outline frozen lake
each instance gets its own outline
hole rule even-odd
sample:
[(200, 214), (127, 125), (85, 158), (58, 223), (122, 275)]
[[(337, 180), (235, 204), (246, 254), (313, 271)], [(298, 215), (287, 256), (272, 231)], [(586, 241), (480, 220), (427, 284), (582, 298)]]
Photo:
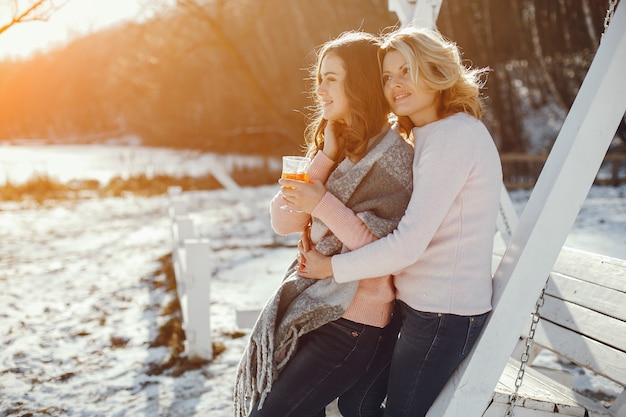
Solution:
[[(36, 174), (45, 175), (64, 183), (74, 179), (94, 179), (104, 183), (117, 176), (124, 178), (143, 173), (149, 176), (160, 174), (174, 176), (205, 176), (213, 164), (220, 163), (228, 172), (236, 167), (255, 167), (262, 166), (264, 158), (259, 156), (223, 155), (176, 149), (117, 145), (44, 145), (0, 146), (0, 186), (9, 181), (15, 184), (25, 182)], [(273, 163), (279, 164), (278, 158)]]

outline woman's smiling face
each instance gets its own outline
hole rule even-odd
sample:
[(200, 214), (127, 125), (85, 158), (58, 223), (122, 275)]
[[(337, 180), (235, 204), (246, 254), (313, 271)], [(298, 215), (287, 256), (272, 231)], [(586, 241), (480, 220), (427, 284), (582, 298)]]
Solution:
[(403, 54), (397, 50), (391, 50), (385, 54), (382, 66), (382, 76), (385, 96), (389, 103), (394, 113), (398, 116), (408, 116), (415, 126), (422, 126), (438, 119), (437, 112), (437, 92), (433, 90), (429, 90), (424, 83), (420, 80), (415, 84), (412, 78), (410, 68)]
[(323, 106), (323, 117), (327, 120), (340, 120), (346, 122), (348, 121), (349, 109), (348, 99), (345, 92), (345, 86), (346, 72), (343, 60), (332, 53), (323, 58), (320, 68), (319, 75), (319, 83), (316, 92)]

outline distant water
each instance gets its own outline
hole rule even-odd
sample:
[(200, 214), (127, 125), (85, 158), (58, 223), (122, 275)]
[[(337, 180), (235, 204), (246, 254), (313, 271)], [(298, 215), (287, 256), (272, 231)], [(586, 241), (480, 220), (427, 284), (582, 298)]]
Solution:
[(263, 166), (263, 157), (253, 156), (220, 155), (168, 148), (116, 145), (99, 145), (22, 145), (16, 146), (0, 145), (0, 186), (9, 181), (15, 184), (22, 183), (36, 175), (45, 175), (64, 183), (74, 179), (94, 179), (105, 185), (114, 177), (119, 176), (123, 178), (143, 173), (149, 176), (161, 174), (175, 176), (202, 176), (208, 174), (212, 166), (219, 163), (228, 171), (241, 166), (252, 167)]

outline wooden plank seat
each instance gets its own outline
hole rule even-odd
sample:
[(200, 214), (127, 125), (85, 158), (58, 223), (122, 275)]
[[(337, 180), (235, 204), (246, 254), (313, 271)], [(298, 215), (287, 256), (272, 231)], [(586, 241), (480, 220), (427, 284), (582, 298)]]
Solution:
[[(599, 402), (589, 398), (532, 367), (526, 366), (514, 413), (517, 417), (550, 415), (587, 416), (605, 416), (626, 417), (626, 394), (623, 389), (626, 384), (626, 261), (572, 249), (564, 248), (554, 267), (546, 287), (543, 307), (539, 310), (540, 317), (533, 340), (533, 348), (528, 360), (528, 366), (541, 349), (547, 349), (564, 359), (604, 377), (622, 386), (622, 392), (613, 402), (610, 408)], [(503, 416), (515, 387), (520, 365), (520, 348), (516, 350), (500, 378), (484, 417)]]

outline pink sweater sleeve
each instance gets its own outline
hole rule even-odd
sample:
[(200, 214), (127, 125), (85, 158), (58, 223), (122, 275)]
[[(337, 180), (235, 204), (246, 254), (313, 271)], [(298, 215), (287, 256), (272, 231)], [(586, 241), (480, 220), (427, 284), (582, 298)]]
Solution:
[[(274, 231), (280, 235), (286, 235), (294, 233), (302, 232), (310, 221), (310, 215), (306, 213), (295, 213), (280, 209), (284, 203), (281, 196), (280, 190), (273, 198), (270, 204), (270, 209), (271, 225)], [(317, 153), (312, 162), (309, 171), (309, 176), (310, 180), (319, 180), (325, 183), (335, 165), (334, 161), (326, 156), (322, 151)]]
[(328, 191), (323, 198), (313, 210), (312, 215), (322, 221), (349, 250), (354, 250), (378, 239), (371, 232), (362, 220), (349, 208), (344, 205), (340, 200), (330, 193)]

